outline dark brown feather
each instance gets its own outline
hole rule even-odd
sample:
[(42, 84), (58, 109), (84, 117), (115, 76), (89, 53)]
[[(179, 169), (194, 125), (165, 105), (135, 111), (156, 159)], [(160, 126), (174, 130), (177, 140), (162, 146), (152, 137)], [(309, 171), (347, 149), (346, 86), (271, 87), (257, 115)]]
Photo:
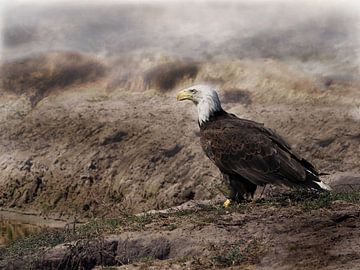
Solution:
[(313, 166), (307, 161), (298, 157), (291, 149), (289, 145), (277, 134), (263, 125), (249, 120), (239, 118), (224, 111), (220, 111), (213, 115), (207, 122), (200, 126), (201, 143), (202, 147), (206, 154), (218, 167), (224, 175), (238, 175), (255, 185), (276, 184), (283, 184), (291, 186), (307, 186), (316, 188), (316, 184), (312, 183), (314, 181), (320, 181), (318, 178), (318, 173)]

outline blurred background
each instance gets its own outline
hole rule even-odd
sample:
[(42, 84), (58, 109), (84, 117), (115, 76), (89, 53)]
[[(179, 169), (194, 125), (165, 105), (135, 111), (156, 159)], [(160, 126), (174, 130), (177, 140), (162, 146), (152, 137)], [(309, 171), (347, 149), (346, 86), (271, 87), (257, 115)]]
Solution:
[(0, 156), (0, 206), (14, 208), (38, 210), (42, 213), (79, 214), (84, 216), (113, 215), (124, 212), (131, 213), (174, 206), (193, 199), (210, 199), (221, 195), (221, 178), (217, 170), (203, 154), (199, 144), (195, 107), (191, 104), (176, 102), (175, 95), (178, 90), (196, 83), (209, 83), (218, 88), (224, 108), (240, 116), (264, 123), (285, 137), (299, 153), (314, 163), (320, 170), (332, 173), (328, 180), (334, 184), (346, 181), (355, 182), (359, 180), (360, 120), (360, 4), (356, 1), (244, 1), (45, 1), (29, 1), (6, 1), (1, 7), (2, 19), (1, 23)]

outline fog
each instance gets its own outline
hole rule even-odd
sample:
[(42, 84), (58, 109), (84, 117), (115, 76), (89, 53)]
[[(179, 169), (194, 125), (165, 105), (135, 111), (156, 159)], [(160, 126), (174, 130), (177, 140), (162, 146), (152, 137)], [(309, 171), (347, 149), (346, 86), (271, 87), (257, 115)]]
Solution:
[(104, 1), (79, 1), (75, 3), (68, 1), (51, 1), (44, 5), (39, 1), (26, 1), (22, 0), (3, 5), (2, 57), (5, 62), (35, 53), (61, 50), (91, 53), (107, 58), (143, 53), (150, 54), (161, 54), (177, 58), (190, 58), (196, 60), (217, 59), (272, 58), (291, 63), (311, 72), (329, 74), (351, 74), (356, 77), (359, 73), (360, 18), (359, 5), (352, 1), (200, 1), (193, 2), (185, 1)]

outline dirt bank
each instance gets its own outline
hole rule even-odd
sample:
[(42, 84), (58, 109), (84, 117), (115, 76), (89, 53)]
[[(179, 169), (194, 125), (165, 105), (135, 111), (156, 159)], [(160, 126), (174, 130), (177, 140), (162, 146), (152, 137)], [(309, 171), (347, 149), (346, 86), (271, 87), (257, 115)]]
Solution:
[[(123, 89), (124, 85), (111, 90), (106, 87), (112, 76), (93, 83), (80, 84), (76, 82), (59, 91), (51, 92), (33, 107), (25, 94), (18, 96), (3, 90), (0, 101), (1, 105), (0, 186), (0, 206), (7, 208), (30, 209), (39, 211), (44, 214), (57, 212), (60, 216), (75, 214), (86, 217), (117, 215), (124, 213), (135, 213), (177, 205), (193, 199), (197, 200), (210, 199), (221, 195), (221, 178), (217, 169), (207, 160), (200, 147), (194, 106), (189, 103), (178, 103), (174, 97), (178, 88), (207, 79), (218, 84), (221, 88), (220, 94), (225, 109), (240, 116), (262, 122), (284, 136), (300, 154), (311, 161), (322, 171), (330, 173), (328, 181), (342, 181), (342, 175), (351, 174), (356, 178), (359, 174), (360, 127), (354, 113), (357, 99), (356, 80), (345, 83), (335, 81), (323, 90), (319, 78), (301, 73), (296, 73), (283, 63), (272, 60), (236, 61), (196, 63), (197, 72), (172, 79), (177, 86), (166, 91), (156, 88), (162, 78), (150, 64), (144, 65), (142, 76), (155, 83), (148, 86), (140, 84), (138, 89)], [(188, 70), (184, 63), (170, 62), (168, 68)]]
[[(302, 193), (290, 193), (276, 196), (269, 200), (262, 200), (255, 203), (245, 204), (225, 210), (220, 205), (216, 206), (212, 203), (199, 203), (164, 212), (93, 221), (86, 225), (80, 226), (74, 231), (69, 230), (48, 232), (44, 238), (42, 234), (15, 242), (2, 252), (6, 257), (0, 265), (8, 269), (89, 269), (107, 267), (114, 269), (219, 269), (226, 268), (239, 269), (356, 269), (360, 266), (359, 237), (360, 193), (309, 195)], [(29, 247), (29, 243), (37, 243), (41, 238), (40, 245)]]
[(48, 217), (50, 216), (44, 217), (40, 216), (40, 213), (32, 212), (25, 212), (6, 210), (1, 210), (0, 208), (0, 219), (3, 220), (8, 220), (15, 221), (21, 223), (26, 223), (33, 224), (37, 226), (53, 228), (62, 228), (66, 226), (68, 224), (70, 224), (74, 222), (74, 218), (63, 219)]

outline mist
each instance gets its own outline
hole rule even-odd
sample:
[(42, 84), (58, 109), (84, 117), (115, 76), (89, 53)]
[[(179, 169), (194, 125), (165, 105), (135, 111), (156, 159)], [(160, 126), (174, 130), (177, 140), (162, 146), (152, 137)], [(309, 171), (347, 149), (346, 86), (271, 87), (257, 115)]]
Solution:
[(106, 59), (139, 54), (160, 55), (180, 59), (191, 59), (195, 61), (206, 61), (212, 59), (227, 59), (268, 58), (281, 60), (297, 66), (306, 71), (324, 75), (345, 74), (357, 77), (359, 73), (360, 18), (358, 6), (355, 2), (325, 1), (243, 1), (239, 2), (233, 1), (190, 2), (186, 1), (138, 1), (134, 2), (126, 1), (119, 2), (113, 1), (100, 2), (94, 1), (90, 4), (80, 1), (76, 3), (52, 1), (44, 4), (34, 1), (19, 1), (3, 6), (2, 59), (6, 62), (44, 52), (59, 51), (76, 51), (93, 54)]

